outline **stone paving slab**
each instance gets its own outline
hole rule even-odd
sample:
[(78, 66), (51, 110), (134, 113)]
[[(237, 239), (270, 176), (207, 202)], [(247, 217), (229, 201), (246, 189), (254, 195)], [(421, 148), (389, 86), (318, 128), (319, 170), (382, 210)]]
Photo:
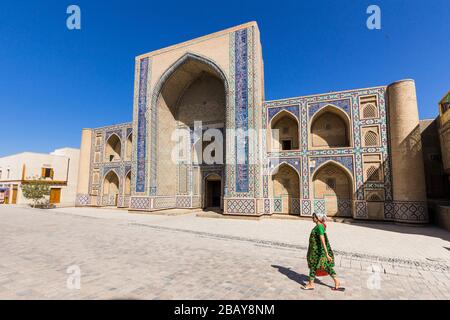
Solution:
[[(350, 224), (331, 222), (327, 231), (335, 250), (342, 253), (349, 252), (355, 255), (377, 257), (381, 257), (398, 262), (402, 260), (406, 265), (411, 261), (418, 261), (435, 265), (450, 265), (450, 232), (434, 226), (409, 226), (374, 222)], [(197, 217), (195, 212), (177, 216), (163, 216), (155, 214), (135, 214), (125, 211), (91, 208), (59, 208), (57, 212), (63, 214), (79, 215), (88, 217), (120, 220), (125, 223), (137, 223), (169, 228), (210, 233), (276, 242), (305, 247), (308, 245), (308, 238), (312, 225), (310, 221), (301, 219), (294, 220), (276, 219), (247, 220), (241, 219), (218, 219)]]
[[(240, 238), (223, 232), (217, 227), (205, 232), (194, 229), (179, 228), (178, 220), (200, 219), (204, 221), (217, 220), (191, 216), (157, 217), (158, 225), (154, 219), (149, 223), (146, 216), (140, 221), (125, 212), (112, 212), (112, 218), (107, 210), (87, 215), (73, 214), (69, 211), (39, 210), (0, 208), (0, 299), (319, 299), (450, 299), (450, 279), (448, 270), (428, 270), (420, 265), (381, 261), (377, 259), (359, 258), (353, 254), (335, 255), (340, 264), (336, 270), (346, 288), (346, 292), (333, 292), (330, 288), (333, 281), (329, 278), (318, 278), (315, 291), (304, 291), (299, 288), (307, 279), (308, 270), (305, 257), (306, 253), (301, 244), (285, 245), (281, 238), (278, 242), (251, 238), (249, 234), (241, 234)], [(81, 286), (80, 290), (67, 288), (68, 277), (67, 268), (74, 265), (79, 267), (81, 272)], [(381, 265), (383, 270), (379, 273), (374, 271), (374, 265)], [(170, 226), (169, 221), (176, 222), (174, 226)], [(388, 265), (396, 272), (391, 272)], [(231, 220), (238, 223), (242, 220)]]

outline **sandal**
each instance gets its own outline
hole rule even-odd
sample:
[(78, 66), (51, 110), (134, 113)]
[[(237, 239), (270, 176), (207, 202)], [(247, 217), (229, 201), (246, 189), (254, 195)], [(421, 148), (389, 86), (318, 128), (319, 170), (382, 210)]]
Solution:
[(314, 290), (314, 287), (310, 287), (308, 288), (304, 286), (300, 287), (304, 290)]

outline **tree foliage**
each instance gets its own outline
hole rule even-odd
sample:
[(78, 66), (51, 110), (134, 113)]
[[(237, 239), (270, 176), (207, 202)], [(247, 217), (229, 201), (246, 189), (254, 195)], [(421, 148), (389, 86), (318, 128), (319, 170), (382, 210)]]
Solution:
[(26, 179), (29, 180), (25, 183), (22, 183), (21, 187), (22, 191), (23, 194), (25, 198), (33, 200), (33, 207), (35, 207), (38, 201), (42, 199), (46, 196), (50, 195), (50, 186), (42, 180), (44, 179), (42, 178), (37, 176), (32, 178)]

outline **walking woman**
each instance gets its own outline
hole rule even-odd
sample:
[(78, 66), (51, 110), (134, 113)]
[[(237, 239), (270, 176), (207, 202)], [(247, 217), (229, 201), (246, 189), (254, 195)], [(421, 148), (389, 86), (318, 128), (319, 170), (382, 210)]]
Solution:
[(337, 290), (341, 291), (344, 289), (340, 287), (340, 283), (333, 268), (334, 266), (334, 257), (326, 232), (326, 215), (313, 213), (313, 221), (316, 225), (312, 230), (310, 236), (307, 257), (308, 266), (310, 270), (309, 275), (309, 281), (307, 285), (301, 288), (305, 290), (313, 290), (315, 277), (318, 276), (330, 275), (334, 281), (334, 286), (333, 290)]

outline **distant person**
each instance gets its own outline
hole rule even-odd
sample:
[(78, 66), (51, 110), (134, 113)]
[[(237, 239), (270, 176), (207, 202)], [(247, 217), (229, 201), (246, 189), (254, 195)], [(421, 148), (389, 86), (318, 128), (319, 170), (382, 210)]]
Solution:
[(334, 286), (331, 290), (336, 290), (343, 291), (344, 289), (340, 287), (340, 282), (336, 275), (336, 273), (333, 268), (334, 266), (334, 255), (328, 240), (326, 232), (326, 215), (313, 213), (312, 219), (316, 226), (312, 229), (309, 240), (309, 245), (307, 255), (308, 266), (310, 270), (309, 275), (309, 280), (308, 284), (302, 287), (305, 290), (314, 290), (314, 281), (316, 276), (321, 276), (330, 275), (334, 281)]

